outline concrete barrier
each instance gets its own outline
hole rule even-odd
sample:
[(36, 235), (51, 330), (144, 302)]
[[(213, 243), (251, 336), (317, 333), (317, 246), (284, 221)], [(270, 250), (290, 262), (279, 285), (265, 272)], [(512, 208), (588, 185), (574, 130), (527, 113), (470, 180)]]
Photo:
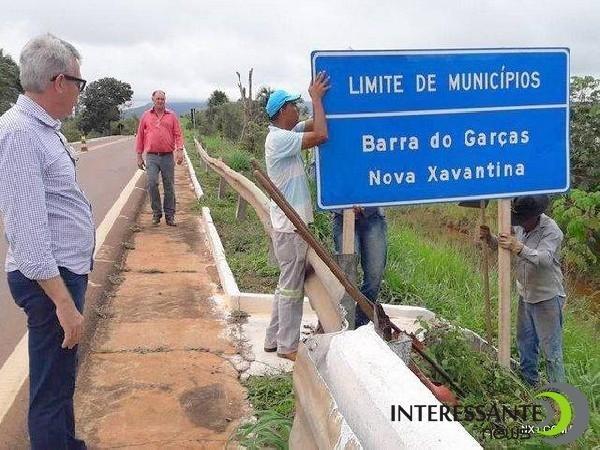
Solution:
[(481, 449), (480, 445), (457, 421), (439, 421), (439, 415), (430, 418), (425, 414), (423, 420), (416, 420), (416, 413), (411, 421), (404, 417), (392, 422), (392, 406), (400, 405), (407, 410), (413, 405), (426, 405), (437, 412), (442, 405), (375, 332), (371, 324), (352, 331), (312, 336), (300, 349), (294, 370), (294, 387), (296, 398), (296, 414), (290, 438), (290, 449), (391, 449)]

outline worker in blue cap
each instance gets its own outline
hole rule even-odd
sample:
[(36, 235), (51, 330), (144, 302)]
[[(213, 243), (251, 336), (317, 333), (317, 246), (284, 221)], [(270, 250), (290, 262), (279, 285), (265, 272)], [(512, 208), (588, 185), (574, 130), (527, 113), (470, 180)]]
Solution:
[(497, 237), (492, 235), (488, 226), (481, 226), (480, 238), (493, 248), (498, 246), (511, 251), (516, 260), (516, 274), (519, 299), (517, 317), (517, 346), (519, 351), (521, 376), (530, 385), (535, 386), (539, 383), (538, 368), (539, 353), (540, 348), (545, 357), (548, 382), (566, 382), (563, 358), (563, 343), (562, 339), (563, 309), (566, 297), (559, 257), (563, 234), (555, 221), (544, 213), (550, 203), (547, 195), (527, 195), (513, 199), (511, 217), (514, 234), (502, 233)]
[[(267, 102), (266, 109), (270, 122), (268, 134), (265, 141), (265, 161), (269, 177), (306, 224), (313, 222), (313, 208), (307, 179), (300, 150), (320, 145), (328, 139), (328, 133), (322, 99), (329, 88), (329, 77), (322, 71), (312, 80), (308, 90), (313, 104), (313, 118), (299, 123), (299, 112), (297, 104), (301, 97), (283, 90), (276, 90), (270, 96)], [(271, 320), (266, 332), (264, 348), (265, 352), (277, 352), (277, 356), (295, 361), (300, 335), (304, 294), (305, 265), (308, 245), (295, 231), (295, 227), (278, 206), (271, 200), (270, 215), (273, 230), (272, 239), (275, 253), (280, 269), (280, 275), (273, 303)]]

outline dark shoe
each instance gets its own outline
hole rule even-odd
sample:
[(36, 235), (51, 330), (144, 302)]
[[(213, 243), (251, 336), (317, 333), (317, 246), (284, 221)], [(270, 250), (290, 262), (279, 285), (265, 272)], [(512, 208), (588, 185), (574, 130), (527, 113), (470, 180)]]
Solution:
[(297, 352), (298, 351), (293, 351), (295, 352), (287, 353), (279, 353), (278, 351), (277, 355), (278, 357), (294, 361), (296, 360)]
[(176, 227), (177, 225), (174, 220), (173, 218), (166, 218), (166, 224), (169, 226)]
[(264, 347), (264, 351), (270, 353), (275, 352), (277, 351), (277, 347), (272, 348)]
[(161, 218), (159, 217), (153, 217), (152, 221), (152, 225), (156, 226), (159, 225), (160, 221)]

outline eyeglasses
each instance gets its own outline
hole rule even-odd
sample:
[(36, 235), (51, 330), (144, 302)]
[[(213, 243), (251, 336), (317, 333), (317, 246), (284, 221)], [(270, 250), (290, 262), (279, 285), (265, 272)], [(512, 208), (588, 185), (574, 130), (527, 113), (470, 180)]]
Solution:
[(68, 80), (73, 81), (78, 83), (79, 91), (82, 93), (85, 88), (87, 81), (83, 79), (75, 77), (70, 75), (64, 74), (58, 74), (53, 77), (52, 77), (50, 81), (54, 81), (59, 77), (57, 76), (63, 75), (64, 78)]

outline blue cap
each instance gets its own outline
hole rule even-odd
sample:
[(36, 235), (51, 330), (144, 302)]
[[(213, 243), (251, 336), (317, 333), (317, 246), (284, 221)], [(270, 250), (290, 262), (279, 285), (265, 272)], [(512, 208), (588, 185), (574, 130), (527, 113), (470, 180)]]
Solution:
[(271, 118), (280, 110), (285, 103), (297, 101), (302, 97), (298, 94), (291, 94), (286, 91), (282, 90), (276, 90), (270, 94), (267, 102), (266, 109), (267, 115)]

